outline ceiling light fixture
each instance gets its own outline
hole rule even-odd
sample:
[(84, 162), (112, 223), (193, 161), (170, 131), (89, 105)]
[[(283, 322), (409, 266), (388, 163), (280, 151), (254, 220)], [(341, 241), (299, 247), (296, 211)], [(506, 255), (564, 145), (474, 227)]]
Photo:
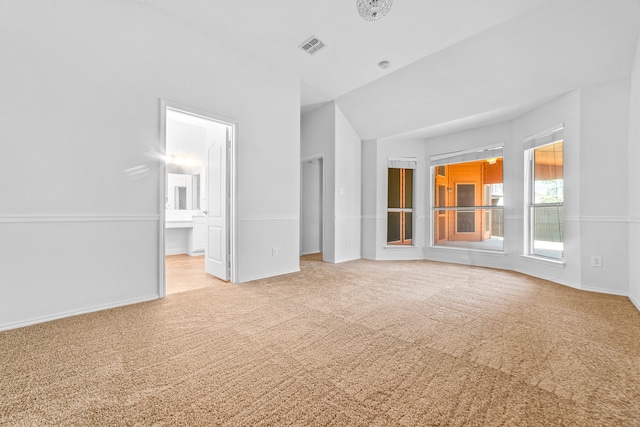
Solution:
[(368, 21), (377, 21), (386, 15), (389, 10), (392, 6), (393, 0), (356, 0), (358, 11), (362, 18)]

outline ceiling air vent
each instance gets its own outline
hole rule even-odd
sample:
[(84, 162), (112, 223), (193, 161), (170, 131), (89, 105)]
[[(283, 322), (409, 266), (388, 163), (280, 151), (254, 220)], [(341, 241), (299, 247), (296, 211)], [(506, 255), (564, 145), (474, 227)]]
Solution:
[(325, 46), (317, 37), (313, 36), (307, 40), (300, 45), (299, 47), (305, 51), (310, 54), (313, 54)]

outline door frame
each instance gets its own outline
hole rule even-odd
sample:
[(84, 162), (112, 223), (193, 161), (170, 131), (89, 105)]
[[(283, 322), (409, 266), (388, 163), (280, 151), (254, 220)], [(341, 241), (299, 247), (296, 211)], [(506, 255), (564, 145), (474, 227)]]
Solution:
[(227, 188), (229, 201), (227, 205), (228, 225), (227, 247), (230, 264), (230, 279), (232, 283), (237, 283), (237, 172), (236, 161), (237, 157), (238, 121), (203, 110), (160, 98), (160, 153), (158, 177), (159, 183), (159, 217), (158, 238), (159, 270), (158, 293), (160, 298), (164, 298), (166, 294), (166, 252), (165, 243), (166, 199), (167, 195), (166, 182), (167, 171), (166, 160), (167, 143), (166, 138), (166, 110), (170, 109), (205, 119), (215, 121), (231, 127), (230, 147), (227, 147)]
[[(325, 175), (325, 158), (324, 153), (314, 155), (303, 158), (301, 158), (300, 163), (300, 200), (302, 200), (302, 164), (310, 161), (319, 160), (322, 162), (322, 171), (321, 181), (322, 187), (321, 191), (322, 203), (322, 240), (321, 249), (323, 257), (323, 262), (326, 252), (325, 253), (326, 231), (326, 201), (325, 194), (326, 190)], [(300, 252), (302, 249), (302, 204), (300, 204), (300, 239), (299, 244)]]

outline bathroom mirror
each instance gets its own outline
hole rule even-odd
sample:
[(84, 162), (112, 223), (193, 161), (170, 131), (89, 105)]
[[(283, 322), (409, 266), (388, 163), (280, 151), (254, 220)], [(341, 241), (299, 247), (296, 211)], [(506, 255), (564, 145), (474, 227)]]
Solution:
[(200, 174), (192, 175), (172, 173), (168, 173), (167, 190), (167, 210), (200, 210)]

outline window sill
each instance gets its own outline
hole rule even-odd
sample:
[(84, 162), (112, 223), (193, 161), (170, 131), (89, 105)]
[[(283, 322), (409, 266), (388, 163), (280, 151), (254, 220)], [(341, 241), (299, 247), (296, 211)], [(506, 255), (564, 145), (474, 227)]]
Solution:
[(444, 252), (468, 252), (497, 256), (505, 257), (508, 254), (504, 251), (496, 251), (492, 250), (467, 248), (457, 247), (448, 247), (432, 245), (427, 248), (430, 250), (440, 250)]
[(521, 255), (521, 258), (537, 263), (558, 268), (564, 268), (566, 264), (564, 260), (555, 260), (553, 259), (530, 255)]
[(410, 250), (419, 249), (419, 247), (418, 246), (410, 245), (387, 245), (383, 247), (386, 250)]

